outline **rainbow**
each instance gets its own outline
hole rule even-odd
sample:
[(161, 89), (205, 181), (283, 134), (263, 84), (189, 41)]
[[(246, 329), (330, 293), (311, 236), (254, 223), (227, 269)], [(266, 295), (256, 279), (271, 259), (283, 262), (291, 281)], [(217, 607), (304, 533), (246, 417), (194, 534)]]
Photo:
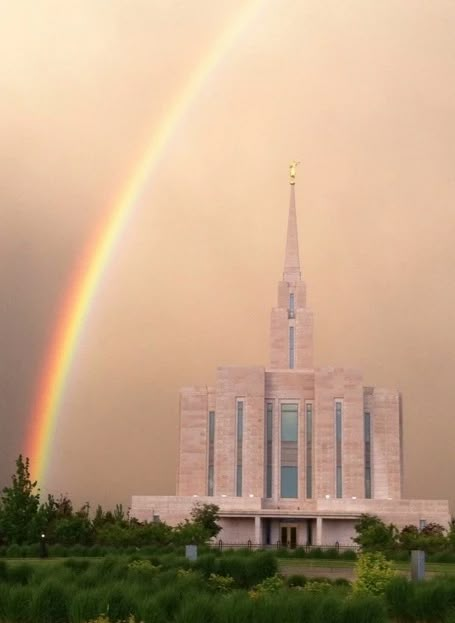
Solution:
[(88, 242), (75, 270), (60, 307), (56, 326), (42, 368), (32, 409), (25, 447), (25, 454), (29, 457), (31, 474), (42, 485), (47, 475), (56, 427), (69, 377), (79, 342), (98, 288), (121, 235), (131, 219), (139, 196), (164, 154), (165, 150), (179, 123), (210, 75), (254, 16), (264, 0), (246, 0), (242, 7), (216, 40), (201, 61), (195, 68), (147, 144), (142, 154), (134, 164), (123, 188)]

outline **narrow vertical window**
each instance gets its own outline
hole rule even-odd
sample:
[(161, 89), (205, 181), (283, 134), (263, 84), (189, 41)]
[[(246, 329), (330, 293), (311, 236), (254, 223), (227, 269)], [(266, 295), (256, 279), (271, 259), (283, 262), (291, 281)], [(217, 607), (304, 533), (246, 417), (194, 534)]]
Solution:
[(336, 449), (336, 498), (342, 498), (342, 401), (335, 401), (335, 427)]
[(371, 416), (369, 412), (364, 412), (364, 449), (365, 471), (365, 498), (372, 498), (371, 477)]
[(215, 430), (215, 411), (209, 411), (208, 432), (208, 474), (208, 496), (214, 496), (214, 452)]
[(290, 293), (289, 298), (289, 315), (288, 313), (289, 318), (294, 318), (295, 314), (295, 306), (294, 293)]
[(292, 370), (294, 367), (295, 354), (294, 351), (294, 342), (295, 344), (294, 335), (295, 329), (292, 325), (290, 328), (289, 326), (289, 366)]
[(242, 496), (242, 480), (243, 476), (242, 472), (243, 460), (243, 401), (237, 401), (237, 438), (236, 461), (236, 495), (240, 497)]
[(265, 493), (266, 498), (272, 498), (272, 464), (273, 436), (273, 402), (268, 402), (266, 406), (265, 441), (266, 439), (265, 453), (266, 451), (265, 461), (266, 471), (265, 476), (266, 480)]
[(306, 498), (312, 498), (312, 481), (313, 477), (312, 470), (313, 465), (312, 461), (313, 441), (313, 407), (312, 403), (307, 403), (306, 406)]
[(281, 404), (281, 498), (298, 498), (298, 404)]

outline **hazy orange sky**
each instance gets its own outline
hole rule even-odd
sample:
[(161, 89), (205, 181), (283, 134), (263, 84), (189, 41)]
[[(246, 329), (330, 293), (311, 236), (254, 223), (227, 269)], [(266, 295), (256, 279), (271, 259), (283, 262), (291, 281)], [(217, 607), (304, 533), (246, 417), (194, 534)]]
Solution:
[[(455, 382), (454, 202), (455, 198), (455, 3), (451, 0), (330, 1), (264, 0), (255, 16), (216, 69), (180, 123), (109, 266), (85, 328), (62, 407), (53, 451), (48, 486), (54, 493), (66, 492), (78, 502), (127, 503), (131, 495), (175, 493), (179, 385), (213, 383), (217, 364), (267, 364), (269, 318), (282, 268), (288, 201), (287, 165), (291, 159), (302, 160), (296, 189), (302, 266), (315, 316), (316, 364), (360, 367), (366, 383), (400, 388), (404, 396), (405, 496), (447, 498), (454, 502)], [(36, 386), (64, 292), (84, 245), (125, 182), (139, 154), (196, 65), (245, 2), (196, 0), (80, 0), (76, 2), (17, 0), (0, 6), (0, 482), (7, 482), (23, 444)]]

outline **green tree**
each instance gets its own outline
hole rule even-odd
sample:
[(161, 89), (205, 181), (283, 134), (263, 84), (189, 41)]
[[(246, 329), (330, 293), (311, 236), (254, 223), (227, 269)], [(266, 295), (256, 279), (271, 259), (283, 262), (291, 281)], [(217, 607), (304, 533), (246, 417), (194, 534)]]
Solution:
[(212, 538), (217, 536), (221, 529), (221, 526), (217, 523), (219, 520), (219, 507), (214, 504), (204, 504), (196, 503), (193, 507), (190, 515), (192, 522), (205, 530), (208, 534), (208, 538)]
[(420, 548), (420, 543), (421, 537), (418, 528), (414, 525), (407, 525), (400, 531), (399, 538), (399, 543), (401, 548), (408, 551)]
[(31, 480), (29, 468), (29, 458), (23, 459), (21, 454), (16, 461), (16, 471), (12, 478), (12, 485), (3, 489), (0, 504), (0, 532), (8, 543), (23, 543), (37, 540), (39, 527), (36, 520), (39, 507), (40, 497), (37, 482)]
[(387, 560), (383, 554), (379, 552), (368, 552), (360, 555), (356, 564), (356, 574), (357, 578), (352, 589), (356, 592), (368, 593), (374, 595), (380, 595), (384, 593), (387, 587), (396, 574), (392, 562)]
[(357, 535), (353, 540), (361, 547), (362, 551), (390, 551), (397, 548), (398, 543), (398, 530), (394, 524), (386, 524), (378, 517), (374, 515), (362, 514), (355, 526)]

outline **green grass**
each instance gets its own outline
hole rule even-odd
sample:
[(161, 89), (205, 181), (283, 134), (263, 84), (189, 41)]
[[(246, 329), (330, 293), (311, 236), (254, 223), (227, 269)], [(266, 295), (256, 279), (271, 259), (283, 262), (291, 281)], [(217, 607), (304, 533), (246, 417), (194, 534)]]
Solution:
[[(355, 565), (355, 561), (336, 560), (314, 559), (304, 558), (306, 559), (280, 558), (278, 562), (279, 569), (286, 568), (292, 568), (293, 570), (309, 568), (320, 568), (333, 569), (337, 568), (352, 569)], [(426, 571), (432, 573), (436, 573), (452, 575), (455, 574), (455, 563), (426, 563)], [(398, 571), (410, 571), (410, 562), (394, 562), (394, 566)]]

